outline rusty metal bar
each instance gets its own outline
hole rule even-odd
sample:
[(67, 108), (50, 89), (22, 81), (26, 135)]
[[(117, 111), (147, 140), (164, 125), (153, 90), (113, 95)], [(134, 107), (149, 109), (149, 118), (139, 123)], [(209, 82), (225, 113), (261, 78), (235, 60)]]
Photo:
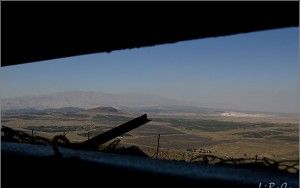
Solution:
[(147, 114), (144, 114), (144, 115), (129, 121), (110, 130), (101, 134), (86, 141), (80, 144), (81, 147), (87, 149), (97, 149), (99, 145), (100, 145), (113, 139), (117, 137), (142, 125), (152, 120), (147, 119)]

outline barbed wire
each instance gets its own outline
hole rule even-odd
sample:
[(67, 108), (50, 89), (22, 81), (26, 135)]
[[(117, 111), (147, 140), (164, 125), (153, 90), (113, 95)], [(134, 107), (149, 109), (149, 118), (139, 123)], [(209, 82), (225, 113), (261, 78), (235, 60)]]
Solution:
[[(260, 157), (257, 155), (253, 158), (248, 157), (243, 158), (223, 157), (210, 154), (202, 154), (196, 151), (190, 150), (183, 151), (178, 149), (160, 148), (159, 155), (159, 159), (174, 160), (178, 160), (185, 161), (190, 163), (209, 164), (213, 164), (236, 165), (253, 165), (272, 168), (273, 169), (285, 170), (291, 173), (299, 173), (299, 159), (293, 160), (278, 160), (272, 159), (265, 157)], [(152, 150), (152, 152), (148, 152), (153, 159), (156, 154), (156, 147), (152, 146), (146, 146), (138, 144), (130, 143), (126, 143), (130, 145), (135, 145), (140, 147)], [(181, 156), (178, 158), (173, 154), (173, 158), (170, 153), (177, 153), (177, 156)]]
[[(259, 158), (256, 155), (256, 158), (231, 158), (233, 157), (226, 158), (213, 155), (204, 154), (200, 154), (196, 152), (192, 151), (186, 151), (163, 148), (160, 148), (159, 155), (159, 159), (174, 160), (174, 157), (172, 158), (169, 152), (173, 150), (179, 153), (178, 154), (183, 159), (181, 160), (192, 163), (211, 164), (220, 164), (243, 165), (252, 165), (269, 167), (275, 169), (283, 170), (287, 171), (291, 173), (299, 173), (299, 160), (276, 160), (265, 157)], [(56, 152), (54, 153), (60, 153), (57, 150), (57, 146), (68, 146), (71, 142), (67, 139), (65, 135), (58, 135), (53, 137), (53, 139), (49, 139), (41, 136), (36, 136), (30, 135), (24, 132), (25, 131), (15, 130), (5, 126), (2, 126), (1, 132), (2, 136), (2, 140), (23, 143), (27, 143), (45, 145), (53, 146)], [(116, 151), (120, 148), (124, 149), (124, 145), (122, 148), (120, 142), (121, 140), (117, 139), (103, 149), (103, 151)], [(156, 148), (151, 146), (146, 146), (130, 143), (126, 143), (132, 146), (143, 147), (150, 149), (156, 150)], [(158, 154), (154, 151), (152, 156), (150, 153), (150, 157), (154, 158)], [(190, 156), (188, 161), (187, 157), (188, 153)]]

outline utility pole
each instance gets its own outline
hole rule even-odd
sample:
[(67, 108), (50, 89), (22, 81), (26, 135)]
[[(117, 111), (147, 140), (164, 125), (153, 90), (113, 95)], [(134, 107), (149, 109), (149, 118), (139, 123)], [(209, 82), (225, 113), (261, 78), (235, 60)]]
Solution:
[(33, 130), (32, 128), (31, 133), (31, 140), (32, 144), (34, 139), (33, 138), (33, 133), (34, 135)]
[(157, 147), (156, 154), (156, 160), (158, 157), (159, 149), (160, 135), (159, 133), (158, 135)]

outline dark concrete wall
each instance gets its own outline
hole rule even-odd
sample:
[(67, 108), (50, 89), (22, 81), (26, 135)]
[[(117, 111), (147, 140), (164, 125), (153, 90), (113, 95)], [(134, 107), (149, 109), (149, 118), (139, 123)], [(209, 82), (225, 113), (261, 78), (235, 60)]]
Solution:
[(299, 26), (299, 2), (191, 2), (187, 3), (181, 2), (111, 2), (92, 2), (88, 3), (78, 2), (69, 3), (65, 2), (1, 2), (2, 66), (69, 56), (98, 52), (108, 52), (114, 50), (147, 46), (193, 39), (226, 35), (277, 28)]

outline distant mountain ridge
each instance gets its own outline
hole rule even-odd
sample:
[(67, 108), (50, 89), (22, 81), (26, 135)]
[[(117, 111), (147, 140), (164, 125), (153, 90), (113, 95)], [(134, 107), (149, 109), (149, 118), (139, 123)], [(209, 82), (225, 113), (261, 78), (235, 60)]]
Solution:
[(118, 107), (122, 106), (131, 107), (156, 106), (177, 104), (182, 105), (186, 104), (184, 102), (155, 95), (134, 93), (113, 94), (109, 93), (88, 91), (69, 91), (67, 92), (61, 92), (44, 95), (33, 96), (29, 96), (10, 98), (1, 99), (1, 108), (5, 110), (20, 109), (28, 109), (32, 108), (37, 109), (61, 108), (65, 107), (88, 108), (93, 108), (101, 106)]
[[(32, 113), (49, 113), (53, 112), (58, 113), (77, 113), (87, 109), (101, 112), (105, 113), (115, 113), (118, 111), (132, 113), (174, 113), (178, 112), (191, 113), (197, 113), (215, 115), (227, 117), (243, 116), (248, 117), (252, 116), (254, 117), (259, 116), (272, 115), (274, 114), (287, 116), (289, 114), (283, 113), (274, 113), (251, 111), (228, 109), (201, 107), (195, 103), (172, 99), (156, 95), (136, 93), (123, 93), (117, 94), (89, 91), (69, 91), (67, 92), (58, 92), (45, 95), (29, 96), (10, 98), (5, 98), (1, 99), (1, 111), (6, 113), (9, 112), (14, 113), (14, 110), (21, 114)], [(291, 114), (293, 116), (298, 114)]]
[(96, 107), (98, 108), (93, 108), (85, 110), (86, 112), (101, 113), (117, 113), (120, 111), (115, 108), (111, 107)]
[(3, 110), (2, 109), (1, 114), (8, 115), (14, 115), (16, 114), (21, 115), (19, 114), (28, 115), (37, 115), (54, 114), (58, 114), (56, 113), (63, 114), (69, 114), (88, 113), (100, 114), (103, 113), (112, 113), (110, 114), (116, 113), (120, 113), (122, 112), (112, 107), (100, 107), (87, 109), (74, 107), (64, 107), (62, 108), (57, 108), (37, 109), (33, 108), (17, 109)]

